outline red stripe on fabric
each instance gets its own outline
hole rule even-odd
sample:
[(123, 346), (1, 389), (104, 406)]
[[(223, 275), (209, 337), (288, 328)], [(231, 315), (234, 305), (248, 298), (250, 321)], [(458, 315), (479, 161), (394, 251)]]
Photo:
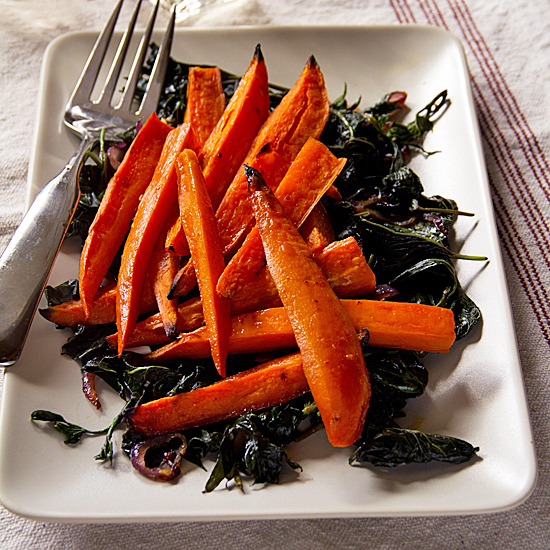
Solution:
[[(479, 31), (467, 6), (464, 2), (455, 2), (456, 10), (451, 0), (448, 3), (462, 32), (478, 62), (501, 110), (509, 123), (511, 129), (522, 146), (522, 150), (530, 168), (538, 179), (542, 178), (548, 186), (550, 180), (550, 166), (536, 138), (510, 89), (507, 85), (503, 76), (484, 38)], [(437, 4), (432, 2), (433, 9), (428, 3), (421, 2), (421, 8), (429, 21), (431, 19), (425, 10), (426, 6), (436, 12), (436, 16), (429, 22), (440, 24), (449, 29)], [(542, 188), (545, 195), (550, 198), (548, 189)], [(538, 154), (534, 154), (532, 147), (534, 144)], [(517, 133), (519, 129), (521, 136)]]
[[(546, 260), (546, 265), (550, 268), (550, 257), (545, 253), (548, 245), (548, 239), (543, 236), (548, 233), (547, 228), (543, 221), (543, 214), (526, 189), (525, 181), (522, 175), (521, 170), (514, 157), (509, 152), (506, 141), (500, 133), (496, 131), (497, 125), (492, 113), (480, 89), (476, 84), (475, 79), (471, 79), (474, 90), (477, 94), (477, 103), (479, 107), (485, 106), (486, 116), (490, 121), (484, 120), (488, 132), (492, 135), (485, 135), (485, 140), (490, 148), (493, 149), (493, 155), (496, 162), (511, 194), (515, 204), (525, 217), (528, 226), (540, 247), (542, 257)], [(449, 28), (436, 4), (432, 3), (438, 17), (434, 17), (429, 3), (422, 3), (421, 8), (429, 22), (433, 22), (437, 19), (447, 28)], [(514, 227), (510, 217), (509, 222), (504, 226), (507, 228)], [(482, 67), (474, 47), (472, 52)], [(498, 154), (494, 151), (493, 144), (496, 143)], [(483, 71), (487, 79), (487, 73)], [(426, 11), (426, 7), (431, 11)], [(493, 187), (494, 192), (497, 189)]]
[[(485, 106), (489, 122), (487, 126), (491, 134), (487, 139), (488, 146), (493, 142), (497, 143), (498, 155), (495, 154), (495, 160), (499, 166), (503, 177), (518, 209), (524, 217), (527, 225), (532, 233), (534, 241), (539, 245), (540, 255), (545, 261), (546, 267), (550, 269), (550, 257), (547, 252), (550, 247), (550, 234), (544, 220), (543, 213), (528, 189), (520, 167), (515, 158), (510, 152), (506, 141), (498, 130), (497, 123), (480, 89), (475, 86), (475, 80), (472, 79), (479, 98), (479, 104)], [(511, 119), (510, 115), (506, 112), (506, 108), (499, 99), (502, 94), (501, 90), (496, 90), (491, 83), (491, 72), (489, 66), (479, 56), (476, 48), (472, 48), (472, 52), (476, 59), (499, 106), (509, 125), (513, 129), (518, 141), (522, 141), (515, 130), (516, 121)], [(532, 171), (534, 168), (529, 157), (524, 155)], [(455, 13), (458, 22), (464, 32), (459, 16)], [(528, 147), (523, 146), (524, 153)]]
[[(503, 112), (507, 111), (507, 118), (511, 120), (510, 127), (522, 145), (522, 149), (535, 176), (539, 178), (543, 177), (546, 187), (542, 189), (546, 197), (550, 200), (550, 166), (536, 138), (518, 104), (514, 95), (508, 86), (486, 42), (478, 29), (466, 4), (457, 2), (458, 9), (462, 8), (460, 13), (465, 24), (476, 45), (480, 45), (479, 50), (484, 59), (496, 86), (501, 94), (494, 94), (500, 105), (504, 101), (506, 109), (501, 105)], [(533, 149), (533, 145), (536, 150), (536, 155)], [(540, 170), (540, 175), (536, 173)], [(449, 5), (452, 6), (449, 0)], [(518, 134), (518, 129), (521, 135)]]
[(421, 9), (429, 24), (436, 25), (444, 28), (448, 30), (449, 29), (436, 3), (434, 6), (435, 10), (430, 7), (429, 2), (419, 2), (420, 9)]
[[(468, 21), (462, 12), (458, 13), (449, 2), (451, 9), (466, 39), (470, 36), (469, 45), (486, 79), (501, 110), (520, 143), (527, 162), (534, 174), (539, 179), (543, 178), (548, 184), (550, 169), (546, 158), (538, 146), (538, 143), (515, 99), (502, 77), (499, 68), (491, 54), (489, 48), (477, 29), (466, 6)], [(428, 3), (421, 2), (421, 7), (429, 22), (434, 23), (438, 19), (445, 28), (449, 29), (437, 5), (433, 2), (433, 8), (437, 13), (436, 17), (431, 18), (425, 7), (431, 8)], [(534, 202), (531, 194), (528, 191), (524, 199), (535, 204), (536, 213), (542, 217), (542, 213), (538, 205)], [(534, 155), (530, 146), (531, 142), (536, 143), (541, 155)], [(511, 98), (514, 104), (513, 108), (507, 101), (504, 105), (501, 100), (505, 95)], [(513, 160), (513, 156), (507, 153), (514, 164), (514, 168), (521, 173), (519, 166)], [(546, 231), (546, 225), (539, 223), (539, 230)], [(537, 164), (542, 173), (538, 174), (533, 162)], [(518, 127), (525, 139), (523, 141), (517, 131)], [(485, 52), (480, 48), (476, 48), (480, 43), (484, 45)], [(501, 76), (501, 83), (497, 82), (496, 74)], [(466, 26), (466, 30), (460, 23), (461, 16), (463, 21)], [(543, 189), (544, 193), (548, 196), (547, 191)], [(545, 165), (546, 169), (542, 166), (541, 162)], [(528, 130), (531, 135), (526, 135)], [(471, 30), (475, 27), (475, 33)], [(494, 69), (490, 66), (494, 64)], [(522, 185), (517, 187), (521, 189)]]
[[(501, 240), (505, 239), (510, 241), (516, 253), (509, 259), (515, 262), (516, 256), (523, 266), (517, 273), (521, 283), (533, 307), (534, 311), (540, 309), (550, 316), (550, 296), (541, 279), (538, 270), (533, 268), (536, 262), (522, 238), (516, 224), (512, 223), (510, 214), (504, 199), (496, 186), (491, 184), (493, 199), (497, 199), (499, 204), (495, 206), (495, 214), (500, 221), (499, 232)], [(481, 133), (500, 171), (504, 172), (501, 161), (503, 156), (495, 149), (495, 141), (486, 134), (491, 126), (485, 118), (486, 114), (483, 108), (478, 109), (481, 122)], [(521, 209), (515, 196), (513, 201), (517, 207)], [(548, 256), (543, 256), (548, 265)]]
[(399, 23), (404, 24), (402, 23), (408, 24), (412, 23), (416, 23), (416, 21), (412, 10), (406, 1), (407, 0), (390, 0), (390, 3), (395, 13)]
[[(509, 244), (508, 239), (501, 239), (501, 245), (511, 263), (514, 270), (518, 276), (520, 284), (528, 298), (530, 297), (532, 287), (522, 274), (527, 272), (523, 259), (521, 255), (514, 254), (514, 250), (513, 241), (511, 247)], [(538, 308), (531, 299), (529, 299), (537, 324), (540, 329), (545, 342), (550, 346), (550, 337), (547, 312)], [(501, 220), (497, 214), (497, 224), (499, 231), (504, 228), (501, 226), (507, 222), (502, 220)]]
[[(550, 241), (547, 228), (543, 222), (543, 216), (538, 206), (532, 201), (529, 193), (525, 188), (525, 182), (521, 174), (521, 170), (513, 156), (508, 152), (506, 141), (496, 129), (497, 124), (491, 111), (482, 94), (476, 81), (472, 78), (472, 84), (478, 106), (478, 115), (483, 118), (483, 125), (482, 130), (486, 144), (490, 148), (495, 162), (498, 166), (514, 204), (521, 213), (535, 240), (539, 244), (541, 256), (545, 259), (546, 264), (550, 269), (550, 257), (545, 248), (550, 246)], [(509, 224), (513, 224), (510, 216)]]

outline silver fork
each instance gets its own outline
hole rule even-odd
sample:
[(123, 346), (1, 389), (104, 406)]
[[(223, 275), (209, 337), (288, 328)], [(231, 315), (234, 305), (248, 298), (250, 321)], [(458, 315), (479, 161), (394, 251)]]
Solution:
[(112, 106), (113, 98), (141, 6), (141, 0), (137, 1), (129, 25), (120, 42), (98, 101), (92, 101), (91, 96), (102, 66), (123, 2), (119, 0), (108, 22), (98, 38), (65, 110), (64, 123), (82, 137), (80, 146), (60, 174), (45, 185), (27, 212), (0, 259), (0, 366), (11, 366), (19, 359), (28, 331), (50, 272), (79, 200), (78, 172), (87, 151), (96, 144), (103, 128), (107, 139), (114, 139), (140, 119), (144, 119), (156, 110), (167, 68), (174, 28), (175, 11), (173, 11), (153, 68), (145, 95), (137, 110), (133, 106), (135, 90), (145, 59), (158, 8), (158, 0), (152, 12), (134, 59), (122, 97), (116, 106)]

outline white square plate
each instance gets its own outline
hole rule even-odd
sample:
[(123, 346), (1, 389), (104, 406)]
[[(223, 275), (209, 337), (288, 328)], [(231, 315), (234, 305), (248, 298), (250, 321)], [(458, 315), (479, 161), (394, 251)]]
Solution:
[[(412, 116), (442, 90), (448, 89), (451, 103), (425, 141), (425, 149), (441, 151), (427, 159), (415, 158), (413, 168), (420, 176), (428, 194), (440, 194), (456, 199), (461, 209), (477, 213), (475, 218), (460, 218), (456, 228), (456, 242), (463, 253), (488, 255), (490, 263), (460, 262), (459, 273), (463, 286), (482, 310), (485, 323), (468, 338), (456, 344), (449, 355), (433, 355), (425, 361), (431, 375), (426, 394), (410, 403), (404, 426), (421, 423), (421, 430), (463, 438), (480, 448), (480, 459), (460, 466), (433, 463), (388, 470), (348, 466), (349, 449), (332, 449), (323, 432), (290, 448), (290, 456), (303, 466), (303, 473), (283, 473), (280, 484), (262, 487), (246, 485), (245, 493), (223, 486), (210, 494), (202, 493), (208, 473), (189, 465), (177, 483), (156, 483), (136, 474), (120, 449), (121, 429), (115, 433), (115, 457), (112, 467), (93, 460), (104, 440), (86, 439), (73, 449), (64, 445), (60, 435), (28, 421), (33, 409), (54, 410), (68, 420), (92, 429), (105, 427), (122, 407), (121, 400), (103, 385), (98, 386), (104, 409), (98, 413), (82, 396), (79, 367), (59, 351), (68, 336), (37, 315), (20, 361), (6, 372), (0, 424), (0, 500), (12, 512), (35, 519), (55, 521), (147, 521), (384, 516), (460, 514), (491, 512), (513, 507), (528, 497), (535, 484), (537, 469), (518, 352), (467, 67), (460, 43), (451, 35), (436, 28), (415, 26), (325, 27), (200, 29), (178, 30), (173, 48), (174, 58), (187, 62), (216, 64), (239, 75), (247, 68), (256, 44), (261, 43), (272, 82), (292, 86), (310, 54), (314, 54), (324, 72), (331, 100), (339, 96), (347, 82), (349, 101), (362, 97), (362, 106), (372, 105), (388, 91), (407, 90)], [(43, 66), (38, 123), (29, 179), (29, 198), (59, 170), (76, 148), (77, 140), (61, 123), (62, 111), (96, 36), (80, 32), (59, 38), (48, 47)], [(78, 246), (71, 242), (63, 248), (49, 280), (53, 286), (78, 275)]]

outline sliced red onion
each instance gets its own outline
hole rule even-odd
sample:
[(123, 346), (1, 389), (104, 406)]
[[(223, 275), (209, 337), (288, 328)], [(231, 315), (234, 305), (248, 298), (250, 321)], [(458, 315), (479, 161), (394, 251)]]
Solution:
[(126, 144), (122, 143), (120, 144), (114, 145), (108, 148), (106, 153), (110, 163), (113, 169), (117, 170), (124, 157), (125, 153)]
[(428, 221), (432, 221), (438, 230), (446, 236), (448, 237), (448, 233), (445, 227), (442, 219), (439, 215), (435, 214), (433, 214), (427, 213), (429, 214), (424, 214), (424, 219)]
[(399, 292), (394, 288), (386, 284), (381, 284), (376, 286), (374, 292), (368, 296), (369, 299), (376, 300), (381, 300), (389, 298), (399, 294)]
[(172, 433), (163, 435), (137, 443), (132, 448), (130, 456), (134, 468), (141, 474), (150, 479), (164, 481), (168, 481), (173, 479), (180, 475), (180, 465), (182, 456), (185, 454), (187, 447), (187, 440), (181, 433)]
[(391, 93), (386, 96), (386, 101), (397, 104), (401, 107), (403, 107), (407, 98), (407, 93), (405, 92), (397, 91)]
[(96, 391), (95, 383), (95, 379), (96, 375), (85, 370), (82, 374), (82, 386), (83, 392), (87, 398), (98, 410), (101, 409), (101, 404), (98, 395)]

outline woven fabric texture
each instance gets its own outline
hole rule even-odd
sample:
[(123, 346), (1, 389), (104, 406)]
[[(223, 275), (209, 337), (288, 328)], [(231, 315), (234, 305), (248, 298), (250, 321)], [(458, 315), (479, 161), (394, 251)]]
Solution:
[[(550, 436), (550, 298), (550, 138), (550, 90), (546, 84), (550, 78), (550, 3), (544, 0), (521, 0), (512, 4), (490, 0), (252, 0), (238, 0), (209, 9), (179, 25), (190, 26), (317, 24), (413, 24), (438, 26), (454, 33), (463, 43), (469, 66), (513, 311), (539, 465), (539, 482), (531, 497), (515, 509), (502, 513), (469, 517), (384, 518), (156, 524), (97, 525), (44, 524), (20, 518), (0, 507), (0, 548), (7, 550), (23, 548), (81, 549), (117, 548), (260, 549), (351, 549), (468, 548), (545, 549), (550, 547)], [(112, 0), (0, 0), (0, 119), (3, 139), (0, 145), (0, 251), (4, 248), (25, 211), (27, 173), (36, 119), (40, 70), (44, 51), (50, 41), (63, 33), (87, 29), (100, 29), (112, 7)], [(123, 19), (129, 19), (130, 6), (124, 6)]]

